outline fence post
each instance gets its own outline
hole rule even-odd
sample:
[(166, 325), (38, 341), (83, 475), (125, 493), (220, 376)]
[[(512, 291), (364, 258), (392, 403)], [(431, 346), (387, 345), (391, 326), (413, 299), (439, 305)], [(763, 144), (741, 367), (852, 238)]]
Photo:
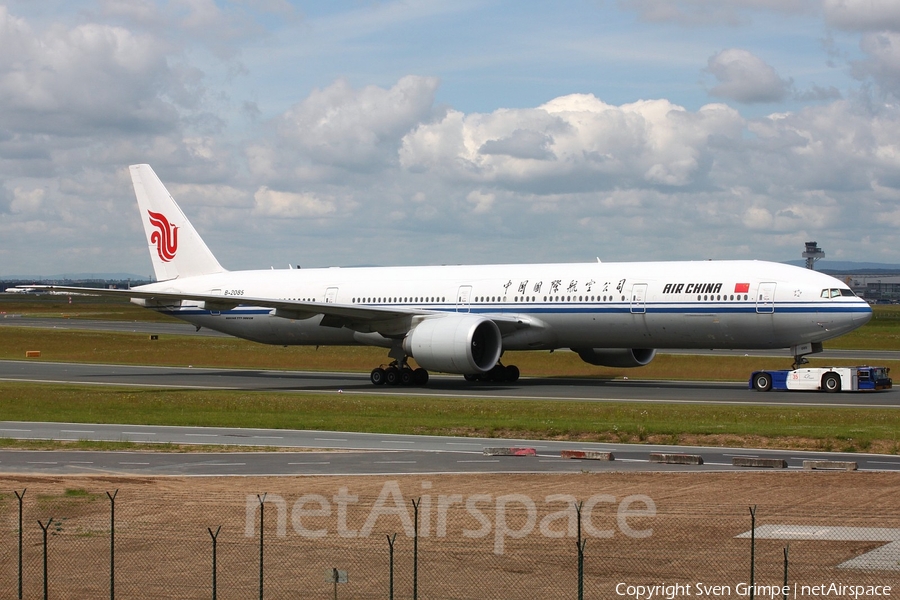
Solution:
[(217, 596), (217, 538), (221, 529), (221, 524), (214, 534), (208, 526), (208, 531), (212, 539), (212, 599), (216, 600)]
[(20, 495), (17, 490), (14, 492), (18, 500), (18, 556), (18, 599), (21, 600), (23, 597), (23, 498), (27, 490), (26, 487)]
[(583, 600), (584, 596), (584, 549), (586, 544), (586, 540), (582, 541), (582, 512), (583, 502), (579, 502), (575, 504), (577, 516), (577, 549), (578, 555), (577, 576), (578, 600)]
[(751, 545), (750, 560), (751, 564), (750, 583), (750, 600), (754, 600), (755, 582), (755, 518), (757, 505), (752, 506), (754, 507), (750, 507), (751, 523)]
[(784, 549), (784, 563), (783, 596), (783, 600), (787, 600), (788, 598), (787, 588), (788, 584), (788, 563), (789, 547), (789, 543)]
[(417, 600), (418, 578), (418, 531), (419, 527), (418, 510), (421, 503), (421, 498), (411, 501), (414, 509), (414, 520), (413, 557), (413, 600)]
[(264, 586), (264, 506), (267, 493), (264, 493), (261, 497), (258, 493), (257, 495), (260, 505), (260, 534), (259, 557), (259, 599), (263, 600)]
[(389, 547), (389, 600), (393, 600), (394, 596), (394, 543), (397, 535), (396, 533), (392, 536), (386, 535)]
[(114, 600), (115, 596), (115, 499), (119, 490), (117, 488), (113, 494), (111, 494), (107, 491), (106, 493), (111, 503), (110, 524), (110, 600)]
[(38, 523), (42, 530), (43, 534), (43, 596), (44, 600), (47, 600), (48, 596), (48, 530), (53, 521), (52, 517), (48, 520), (46, 525), (42, 524), (38, 519)]

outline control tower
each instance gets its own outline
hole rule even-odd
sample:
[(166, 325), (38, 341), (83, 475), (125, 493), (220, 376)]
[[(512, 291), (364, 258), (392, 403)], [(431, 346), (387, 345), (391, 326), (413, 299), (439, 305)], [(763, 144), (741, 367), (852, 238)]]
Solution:
[(825, 256), (824, 251), (818, 246), (816, 241), (805, 242), (805, 250), (801, 256), (806, 259), (806, 269), (814, 270), (814, 263)]

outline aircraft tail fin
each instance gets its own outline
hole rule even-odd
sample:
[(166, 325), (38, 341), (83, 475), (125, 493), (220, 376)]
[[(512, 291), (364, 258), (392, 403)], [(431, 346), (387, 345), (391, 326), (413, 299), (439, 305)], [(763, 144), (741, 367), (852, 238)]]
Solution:
[(218, 262), (150, 166), (146, 164), (130, 166), (130, 172), (147, 240), (156, 279), (161, 281), (184, 277), (222, 272), (226, 270)]

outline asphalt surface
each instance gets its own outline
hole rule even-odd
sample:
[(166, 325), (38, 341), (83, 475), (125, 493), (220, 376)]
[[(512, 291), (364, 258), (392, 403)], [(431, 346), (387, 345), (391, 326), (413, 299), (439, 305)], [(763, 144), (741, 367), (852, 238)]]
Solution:
[[(193, 452), (189, 453), (90, 451), (44, 451), (0, 450), (0, 472), (50, 474), (117, 474), (197, 476), (254, 475), (389, 475), (435, 473), (543, 473), (633, 471), (669, 472), (747, 470), (733, 465), (734, 457), (772, 458), (786, 461), (789, 470), (802, 469), (804, 460), (854, 461), (860, 470), (900, 471), (900, 457), (864, 454), (647, 445), (609, 444), (516, 439), (474, 438), (293, 430), (18, 422), (0, 421), (0, 437), (46, 440), (94, 440), (235, 446), (283, 449), (278, 452)], [(651, 453), (700, 455), (703, 465), (661, 464), (650, 460)], [(613, 461), (561, 458), (561, 450), (611, 452)], [(486, 456), (485, 448), (534, 448), (536, 456)]]
[[(363, 474), (530, 472), (731, 470), (734, 456), (776, 458), (787, 461), (788, 469), (801, 469), (804, 460), (853, 461), (863, 470), (900, 470), (900, 457), (873, 455), (560, 442), (366, 434), (338, 432), (81, 424), (0, 422), (0, 437), (24, 439), (121, 441), (275, 447), (301, 451), (196, 453), (53, 451), (0, 450), (0, 473), (185, 475), (196, 476), (251, 475), (340, 475)], [(872, 393), (771, 392), (763, 394), (751, 391), (743, 384), (696, 382), (660, 382), (583, 379), (524, 378), (514, 384), (471, 384), (456, 376), (433, 376), (427, 387), (373, 387), (365, 374), (51, 363), (30, 361), (0, 361), (0, 380), (95, 385), (269, 391), (286, 393), (397, 394), (550, 400), (715, 403), (758, 405), (811, 405), (865, 407), (898, 407), (900, 390)], [(0, 325), (187, 335), (223, 335), (181, 324), (8, 318), (0, 319)], [(685, 453), (703, 456), (703, 466), (669, 465), (650, 462), (650, 452)], [(900, 352), (829, 352), (826, 356), (870, 362), (900, 359)], [(559, 457), (561, 449), (612, 451), (615, 461), (573, 460)], [(484, 447), (534, 447), (537, 456), (484, 456)], [(749, 352), (715, 352), (719, 354), (753, 354)]]
[(331, 393), (338, 394), (435, 396), (465, 398), (495, 398), (555, 401), (605, 401), (679, 403), (704, 403), (795, 406), (900, 407), (900, 388), (872, 393), (848, 392), (829, 394), (818, 392), (757, 392), (740, 383), (536, 378), (523, 377), (515, 383), (469, 383), (459, 376), (432, 376), (427, 386), (372, 386), (367, 374), (239, 369), (88, 364), (42, 362), (38, 360), (0, 361), (0, 381), (18, 381), (46, 383), (196, 389), (267, 391), (285, 393)]

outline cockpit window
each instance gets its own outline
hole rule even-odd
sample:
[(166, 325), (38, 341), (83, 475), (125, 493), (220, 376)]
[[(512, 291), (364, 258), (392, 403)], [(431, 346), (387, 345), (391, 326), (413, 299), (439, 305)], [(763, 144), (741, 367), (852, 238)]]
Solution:
[(833, 288), (829, 289), (823, 289), (821, 292), (820, 297), (823, 298), (850, 297), (856, 297), (856, 294), (852, 290), (845, 288)]

